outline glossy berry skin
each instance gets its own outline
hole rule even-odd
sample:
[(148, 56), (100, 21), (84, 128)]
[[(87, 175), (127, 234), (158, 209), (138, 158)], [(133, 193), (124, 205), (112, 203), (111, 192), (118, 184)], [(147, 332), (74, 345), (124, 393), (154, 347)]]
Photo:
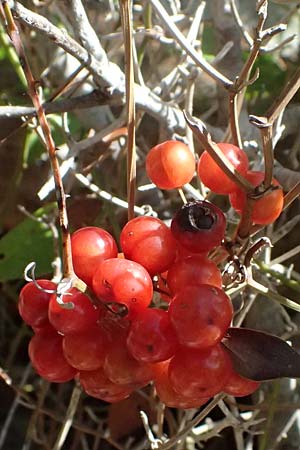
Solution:
[(62, 336), (55, 332), (46, 331), (35, 334), (32, 338), (29, 344), (29, 356), (32, 364), (37, 373), (43, 378), (51, 382), (60, 383), (66, 382), (74, 378), (77, 372), (75, 368), (71, 367), (64, 356), (62, 348)]
[(91, 226), (89, 227), (82, 228), (74, 232), (71, 237), (72, 255), (75, 274), (89, 286), (91, 286), (94, 272), (96, 267), (105, 259), (117, 257), (118, 251), (117, 245), (113, 237), (105, 230), (101, 228)]
[(134, 385), (122, 385), (113, 383), (107, 376), (102, 368), (91, 371), (80, 371), (79, 376), (80, 384), (86, 393), (91, 396), (108, 402), (113, 403), (120, 401), (128, 397), (134, 389)]
[(153, 369), (154, 375), (154, 385), (158, 396), (160, 400), (167, 406), (173, 408), (183, 409), (198, 408), (204, 404), (209, 400), (209, 397), (205, 398), (201, 397), (197, 398), (193, 397), (187, 397), (181, 394), (176, 392), (171, 386), (168, 374), (169, 366), (169, 361), (159, 363), (155, 364)]
[(179, 291), (179, 293), (174, 297), (169, 306), (169, 314), (170, 320), (176, 332), (180, 344), (189, 347), (199, 349), (205, 349), (213, 346), (220, 342), (229, 327), (233, 314), (233, 308), (230, 300), (223, 290), (211, 285), (203, 284), (197, 285), (187, 286)]
[(94, 306), (88, 296), (74, 288), (71, 288), (63, 297), (63, 303), (72, 302), (75, 306), (71, 309), (63, 308), (57, 301), (56, 295), (52, 295), (49, 305), (49, 313), (48, 311), (49, 320), (53, 327), (59, 332), (65, 335), (69, 334), (80, 333), (95, 325), (99, 317), (99, 311)]
[(250, 395), (256, 391), (260, 387), (261, 383), (241, 376), (233, 369), (231, 370), (229, 378), (224, 386), (223, 390), (226, 394), (231, 395), (236, 397), (240, 397)]
[(152, 281), (146, 269), (136, 262), (118, 258), (113, 258), (104, 261), (95, 272), (93, 280), (93, 289), (96, 295), (104, 302), (116, 302), (121, 303), (128, 308), (128, 313), (133, 314), (147, 307), (151, 302), (153, 291)]
[(94, 326), (82, 333), (70, 334), (63, 337), (63, 351), (66, 359), (70, 365), (78, 370), (95, 370), (103, 366), (107, 350), (107, 341), (103, 332), (99, 326)]
[[(272, 223), (278, 218), (282, 211), (283, 205), (283, 192), (277, 180), (273, 179), (272, 183), (275, 188), (262, 198), (257, 199), (253, 205), (252, 213), (251, 217), (254, 224), (265, 225)], [(246, 204), (246, 194), (240, 189), (236, 189), (229, 197), (231, 205), (239, 213), (241, 214)], [(264, 179), (264, 172), (254, 171), (249, 171), (244, 177), (255, 187), (260, 186)]]
[(111, 343), (105, 359), (104, 368), (104, 372), (111, 381), (117, 384), (124, 385), (132, 384), (145, 385), (151, 381), (153, 375), (152, 370), (152, 365), (150, 364), (138, 362), (128, 351), (126, 345), (126, 340), (119, 337), (112, 343)]
[(148, 176), (155, 185), (161, 189), (173, 189), (178, 188), (191, 181), (195, 171), (195, 158), (188, 146), (181, 142), (173, 140), (169, 140), (157, 145), (150, 150), (146, 159), (146, 171)]
[(174, 331), (170, 323), (168, 314), (166, 311), (155, 308), (148, 308), (138, 314), (132, 321), (129, 333), (127, 339), (127, 347), (131, 355), (140, 362), (151, 363), (167, 360), (174, 355), (178, 342)]
[(221, 244), (221, 242), (225, 235), (226, 221), (224, 214), (218, 207), (206, 201), (194, 201), (186, 204), (177, 212), (172, 221), (171, 228), (173, 235), (180, 245), (193, 253), (200, 252), (198, 253), (207, 252)]
[[(43, 327), (49, 323), (48, 318), (48, 308), (50, 299), (52, 294), (41, 290), (37, 288), (33, 282), (28, 282), (22, 289), (19, 295), (18, 307), (20, 315), (24, 321), (26, 323), (32, 327)], [(51, 281), (42, 279), (37, 281), (38, 285), (43, 289), (48, 290), (55, 291), (57, 286)]]
[(219, 343), (217, 345), (205, 351), (186, 348), (181, 348), (170, 361), (168, 374), (172, 388), (178, 393), (187, 397), (193, 397), (197, 398), (213, 396), (222, 391), (229, 377), (231, 369), (231, 362), (228, 356)]
[[(204, 185), (214, 192), (220, 194), (228, 194), (235, 190), (237, 186), (222, 170), (213, 159), (206, 150), (200, 156), (197, 168), (197, 172)], [(217, 145), (233, 166), (236, 171), (241, 175), (245, 175), (248, 169), (249, 165), (248, 157), (244, 151), (235, 145), (227, 143), (218, 143)]]
[(168, 271), (167, 278), (167, 283), (171, 293), (174, 295), (187, 286), (202, 284), (207, 284), (222, 288), (222, 277), (220, 271), (215, 263), (204, 256), (196, 254), (184, 258), (177, 260)]
[(147, 269), (151, 276), (161, 273), (168, 269), (172, 264), (176, 257), (176, 242), (170, 230), (160, 219), (146, 216), (131, 219), (123, 228), (120, 237), (120, 243), (126, 258), (137, 262)]

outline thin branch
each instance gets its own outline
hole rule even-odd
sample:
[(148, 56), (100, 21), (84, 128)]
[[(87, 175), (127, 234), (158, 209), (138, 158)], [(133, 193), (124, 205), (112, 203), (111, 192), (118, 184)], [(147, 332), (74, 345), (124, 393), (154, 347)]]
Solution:
[(300, 180), (284, 197), (284, 204), (283, 209), (285, 209), (295, 200), (300, 196)]
[[(96, 84), (103, 89), (105, 95), (109, 97), (118, 97), (122, 103), (125, 92), (125, 77), (118, 65), (108, 61), (99, 61), (90, 54), (64, 31), (57, 27), (44, 17), (31, 11), (23, 6), (18, 2), (14, 0), (8, 0), (16, 18), (27, 26), (41, 33), (54, 42), (79, 61), (82, 66), (87, 68), (93, 76)], [(180, 109), (161, 100), (158, 96), (154, 95), (150, 89), (136, 84), (135, 86), (136, 102), (136, 106), (139, 110), (147, 112), (151, 115), (167, 125), (168, 129), (180, 133), (184, 132), (185, 128), (185, 122), (182, 116)]]
[(202, 121), (199, 120), (195, 121), (188, 113), (184, 113), (186, 121), (192, 130), (196, 138), (197, 138), (204, 148), (214, 160), (226, 175), (237, 185), (243, 190), (248, 193), (253, 191), (253, 185), (238, 173), (230, 162), (220, 149), (217, 144), (212, 141), (211, 137)]
[(168, 450), (172, 449), (175, 444), (179, 441), (186, 437), (193, 429), (195, 427), (211, 412), (226, 395), (222, 393), (216, 396), (207, 406), (190, 421), (189, 421), (187, 425), (173, 437), (159, 447), (159, 450)]
[(249, 47), (252, 47), (253, 43), (253, 39), (252, 38), (246, 29), (239, 14), (236, 4), (235, 0), (230, 0), (230, 5), (233, 16), (245, 40), (248, 43)]
[[(75, 173), (76, 178), (81, 184), (89, 189), (94, 193), (100, 198), (122, 208), (126, 209), (130, 208), (127, 202), (115, 196), (113, 196), (109, 193), (101, 189), (97, 186), (89, 181), (86, 177), (79, 173)], [(134, 212), (139, 215), (145, 215), (146, 213), (154, 217), (157, 217), (157, 214), (147, 205), (141, 207), (137, 206), (134, 206)]]
[(132, 50), (133, 46), (131, 4), (130, 0), (120, 0), (120, 9), (125, 51), (125, 70), (126, 92), (127, 139), (127, 185), (128, 213), (128, 220), (131, 220), (134, 216), (135, 195), (136, 187), (136, 158), (135, 135), (135, 107), (134, 84), (134, 73), (133, 52)]
[(233, 84), (228, 78), (223, 75), (212, 66), (191, 46), (189, 42), (181, 32), (176, 25), (172, 20), (167, 12), (162, 5), (159, 0), (150, 0), (151, 4), (163, 23), (166, 28), (173, 37), (192, 59), (196, 64), (199, 67), (216, 81), (221, 84), (226, 88), (228, 88)]
[(2, 0), (2, 2), (7, 22), (8, 33), (16, 50), (26, 78), (28, 86), (28, 93), (37, 112), (37, 116), (42, 129), (47, 148), (52, 169), (55, 186), (56, 197), (59, 211), (59, 215), (60, 229), (62, 234), (63, 260), (63, 269), (65, 278), (74, 277), (74, 273), (72, 259), (71, 244), (66, 205), (66, 199), (58, 162), (56, 155), (56, 147), (52, 137), (51, 130), (45, 115), (37, 88), (37, 84), (32, 74), (22, 43), (19, 33), (7, 1)]
[(71, 19), (74, 24), (74, 30), (84, 48), (98, 60), (106, 61), (106, 54), (102, 46), (94, 29), (91, 25), (81, 0), (63, 0), (71, 14)]
[(82, 391), (81, 389), (77, 384), (73, 389), (69, 405), (60, 431), (56, 441), (53, 447), (53, 450), (61, 450), (64, 444), (70, 429), (72, 425), (77, 408), (80, 398)]
[(298, 68), (293, 75), (288, 81), (284, 88), (267, 112), (266, 117), (269, 123), (273, 124), (280, 114), (286, 107), (298, 90), (300, 86), (300, 68)]
[[(44, 102), (42, 106), (46, 115), (51, 114), (71, 111), (89, 108), (99, 105), (121, 106), (123, 104), (123, 100), (119, 97), (107, 97), (100, 90), (95, 90), (87, 94), (71, 98), (64, 99), (53, 102)], [(19, 118), (26, 116), (27, 118), (36, 117), (37, 113), (34, 107), (26, 106), (0, 106), (0, 118)]]

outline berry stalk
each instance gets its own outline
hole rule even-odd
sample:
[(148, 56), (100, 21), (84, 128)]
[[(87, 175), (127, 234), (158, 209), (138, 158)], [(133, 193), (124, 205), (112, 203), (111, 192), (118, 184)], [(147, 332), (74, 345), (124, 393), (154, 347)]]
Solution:
[(66, 206), (66, 198), (60, 172), (59, 164), (56, 155), (56, 148), (40, 97), (38, 91), (38, 83), (34, 78), (28, 62), (20, 36), (19, 31), (14, 19), (7, 1), (2, 0), (3, 9), (7, 23), (7, 31), (18, 56), (28, 85), (28, 93), (35, 108), (40, 125), (42, 130), (49, 156), (55, 185), (56, 198), (59, 212), (59, 220), (62, 237), (62, 249), (64, 278), (73, 277), (74, 273), (72, 259), (70, 234)]

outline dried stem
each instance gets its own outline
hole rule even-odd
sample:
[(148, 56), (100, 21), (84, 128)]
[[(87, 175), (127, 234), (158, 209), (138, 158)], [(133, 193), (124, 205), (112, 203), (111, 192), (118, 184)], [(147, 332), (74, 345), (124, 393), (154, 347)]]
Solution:
[(58, 161), (56, 155), (56, 147), (51, 132), (42, 104), (37, 87), (37, 83), (33, 76), (28, 62), (26, 56), (19, 32), (13, 17), (7, 1), (1, 0), (6, 17), (8, 33), (15, 48), (26, 78), (28, 86), (28, 93), (36, 110), (38, 119), (43, 133), (47, 148), (52, 169), (55, 184), (56, 196), (59, 212), (59, 220), (62, 237), (63, 267), (65, 277), (73, 277), (74, 273), (72, 261), (71, 244), (68, 221), (66, 206), (66, 199), (60, 173)]
[(206, 129), (202, 121), (198, 119), (196, 120), (186, 112), (184, 112), (185, 118), (189, 126), (192, 130), (195, 136), (199, 141), (203, 147), (209, 154), (227, 176), (236, 184), (243, 190), (248, 193), (253, 191), (253, 186), (243, 177), (238, 173), (230, 162), (220, 149), (217, 144), (213, 142), (210, 135)]
[(198, 425), (218, 404), (226, 395), (222, 393), (219, 394), (199, 413), (180, 431), (174, 437), (170, 439), (159, 447), (160, 450), (167, 450), (172, 449), (175, 444), (179, 441), (186, 437), (191, 431), (194, 427)]
[(299, 197), (300, 193), (300, 180), (284, 197), (284, 204), (283, 209), (286, 209), (295, 199)]
[(150, 0), (152, 6), (156, 13), (158, 14), (164, 25), (169, 32), (179, 44), (182, 49), (192, 58), (196, 65), (200, 68), (216, 81), (221, 84), (226, 88), (228, 88), (232, 85), (232, 81), (230, 80), (218, 71), (205, 60), (191, 45), (172, 20), (167, 12), (162, 5), (159, 0)]
[(82, 392), (80, 387), (76, 385), (75, 385), (74, 389), (73, 389), (70, 401), (65, 418), (64, 422), (62, 426), (56, 441), (53, 447), (53, 450), (60, 450), (63, 446), (73, 422), (74, 417), (77, 409), (78, 403), (80, 399), (81, 393)]
[(125, 55), (126, 106), (127, 124), (127, 128), (128, 132), (127, 137), (127, 188), (128, 210), (128, 220), (131, 220), (134, 216), (135, 195), (136, 187), (136, 159), (135, 136), (135, 111), (134, 88), (134, 75), (133, 42), (132, 18), (131, 9), (131, 4), (130, 0), (120, 0), (120, 5), (121, 19), (124, 39)]

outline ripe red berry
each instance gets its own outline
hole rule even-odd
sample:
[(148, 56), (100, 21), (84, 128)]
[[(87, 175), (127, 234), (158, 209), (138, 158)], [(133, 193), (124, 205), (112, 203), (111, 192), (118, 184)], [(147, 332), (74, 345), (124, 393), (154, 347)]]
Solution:
[(207, 284), (222, 288), (222, 277), (220, 271), (215, 263), (204, 256), (198, 254), (194, 254), (185, 258), (177, 260), (170, 268), (167, 275), (167, 283), (170, 290), (174, 295), (187, 286), (202, 284)]
[(72, 255), (74, 269), (77, 276), (84, 281), (87, 285), (91, 286), (94, 272), (96, 267), (105, 259), (117, 257), (118, 250), (117, 245), (113, 237), (108, 232), (101, 228), (91, 226), (89, 227), (82, 228), (74, 232), (71, 237)]
[(162, 402), (167, 406), (173, 408), (183, 409), (198, 408), (207, 402), (209, 398), (202, 397), (197, 398), (193, 397), (187, 397), (181, 394), (176, 392), (171, 385), (168, 374), (169, 365), (170, 361), (163, 361), (165, 362), (158, 363), (154, 365), (154, 384), (157, 394)]
[(181, 350), (176, 352), (175, 356), (171, 359), (168, 372), (171, 385), (174, 390), (181, 395), (198, 398), (205, 397), (210, 397), (222, 391), (229, 377), (231, 369), (231, 362), (229, 357), (219, 343), (215, 346), (206, 350), (198, 350), (186, 348), (181, 348)]
[(116, 302), (124, 304), (128, 308), (128, 312), (133, 314), (138, 311), (147, 307), (151, 301), (153, 293), (153, 288), (152, 281), (146, 269), (136, 262), (118, 258), (112, 258), (104, 261), (98, 268), (94, 275), (93, 282), (93, 289), (96, 295), (105, 302)]
[[(256, 200), (253, 206), (251, 218), (253, 223), (262, 225), (266, 225), (274, 222), (278, 218), (282, 211), (283, 205), (283, 192), (277, 180), (273, 179), (272, 184), (274, 188), (264, 196)], [(232, 207), (235, 208), (238, 213), (242, 213), (246, 204), (246, 193), (240, 189), (238, 189), (231, 193), (229, 197)], [(254, 171), (248, 171), (245, 177), (253, 186), (257, 187), (261, 185), (264, 179), (264, 172)]]
[(171, 189), (178, 188), (185, 184), (190, 182), (193, 177), (195, 170), (195, 158), (188, 146), (181, 142), (173, 140), (170, 140), (157, 145), (150, 150), (146, 159), (146, 171), (148, 176), (156, 186), (162, 189)]
[[(206, 186), (214, 192), (220, 194), (228, 194), (235, 190), (237, 186), (222, 170), (213, 159), (206, 150), (202, 154), (199, 160), (197, 170), (199, 176), (204, 185)], [(249, 162), (246, 153), (241, 149), (233, 144), (225, 143), (218, 143), (218, 147), (231, 163), (237, 172), (244, 176), (248, 170)]]
[(29, 356), (32, 364), (37, 373), (43, 378), (51, 382), (55, 382), (59, 383), (66, 382), (74, 378), (77, 372), (78, 371), (69, 364), (64, 356), (62, 348), (62, 336), (55, 332), (56, 331), (50, 332), (48, 331), (35, 334), (32, 338), (29, 344)]
[(169, 228), (159, 219), (146, 216), (131, 219), (124, 227), (120, 236), (120, 243), (126, 258), (137, 262), (147, 269), (151, 276), (163, 272), (169, 268), (174, 261), (176, 256), (176, 242)]
[(229, 378), (226, 383), (223, 389), (225, 393), (236, 397), (240, 397), (249, 395), (255, 392), (259, 388), (261, 383), (241, 376), (233, 369), (231, 370)]
[(80, 383), (85, 392), (89, 395), (96, 398), (112, 403), (122, 400), (128, 397), (134, 389), (134, 385), (122, 385), (114, 383), (108, 378), (103, 369), (104, 368), (100, 368), (92, 371), (80, 371), (79, 376)]
[[(48, 318), (48, 308), (50, 299), (52, 294), (39, 289), (33, 282), (28, 282), (22, 289), (19, 295), (19, 299), (18, 306), (19, 312), (24, 322), (33, 327), (43, 327), (49, 323)], [(49, 280), (40, 279), (42, 280), (37, 280), (37, 284), (43, 289), (52, 291), (56, 291), (56, 284)]]
[(66, 359), (71, 366), (79, 370), (95, 370), (102, 366), (103, 366), (107, 350), (107, 342), (104, 333), (99, 326), (95, 326), (83, 332), (64, 336), (63, 341), (63, 351)]
[(151, 363), (167, 360), (174, 355), (177, 345), (177, 339), (174, 331), (170, 323), (167, 311), (154, 308), (152, 309), (147, 308), (139, 313), (132, 321), (129, 333), (127, 339), (127, 347), (132, 356), (140, 362)]
[(194, 253), (199, 252), (199, 253), (208, 251), (219, 245), (224, 237), (226, 225), (226, 220), (222, 211), (216, 206), (206, 201), (194, 201), (186, 204), (177, 212), (171, 223), (171, 230), (174, 236), (182, 246)]
[(130, 384), (147, 385), (152, 379), (153, 373), (151, 364), (143, 363), (136, 360), (129, 352), (126, 346), (126, 339), (119, 337), (112, 343), (111, 343), (105, 359), (104, 368), (104, 372), (111, 381), (117, 384), (126, 385)]
[(216, 287), (207, 284), (187, 286), (179, 291), (172, 300), (169, 307), (169, 312), (170, 320), (176, 332), (180, 344), (193, 348), (202, 349), (215, 345), (222, 339), (228, 328), (232, 319), (233, 311), (231, 301), (224, 291)]
[(97, 322), (99, 316), (99, 312), (95, 306), (91, 302), (88, 296), (74, 288), (71, 288), (63, 297), (63, 303), (72, 302), (74, 306), (72, 309), (67, 309), (61, 306), (57, 301), (57, 295), (52, 295), (49, 305), (49, 320), (53, 327), (59, 332), (63, 334), (67, 334), (80, 333), (87, 330)]

